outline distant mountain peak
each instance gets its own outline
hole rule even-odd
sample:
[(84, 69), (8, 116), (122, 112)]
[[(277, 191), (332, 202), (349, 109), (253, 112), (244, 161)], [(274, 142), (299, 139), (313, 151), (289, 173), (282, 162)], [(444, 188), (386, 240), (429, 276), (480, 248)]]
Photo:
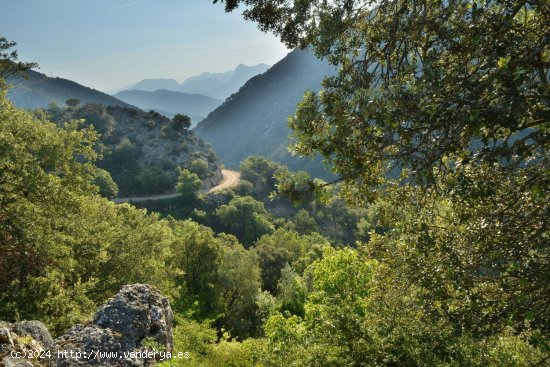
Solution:
[(218, 73), (206, 72), (187, 78), (180, 84), (176, 80), (167, 78), (146, 78), (131, 86), (117, 91), (118, 92), (126, 90), (138, 90), (152, 92), (162, 90), (176, 91), (189, 94), (197, 94), (221, 100), (224, 100), (232, 94), (236, 92), (251, 78), (268, 70), (270, 66), (266, 64), (262, 63), (250, 66), (240, 63), (234, 70)]
[(167, 81), (172, 82), (172, 81), (177, 83), (178, 82), (174, 79), (168, 78), (146, 78), (141, 81)]
[(264, 64), (265, 63), (260, 63), (260, 64), (249, 66), (244, 64), (240, 64), (236, 67), (234, 71), (235, 73), (240, 72), (247, 70), (261, 70), (265, 71), (270, 68), (270, 65)]
[(241, 63), (232, 71), (221, 73), (203, 73), (199, 76), (186, 79), (180, 86), (179, 91), (187, 93), (197, 93), (219, 99), (224, 100), (237, 91), (251, 78), (268, 70), (270, 66), (266, 64), (261, 64), (250, 66)]
[(153, 91), (161, 89), (172, 90), (177, 90), (180, 85), (177, 81), (173, 79), (163, 78), (156, 79), (144, 79), (132, 86), (130, 89), (137, 90), (149, 91)]

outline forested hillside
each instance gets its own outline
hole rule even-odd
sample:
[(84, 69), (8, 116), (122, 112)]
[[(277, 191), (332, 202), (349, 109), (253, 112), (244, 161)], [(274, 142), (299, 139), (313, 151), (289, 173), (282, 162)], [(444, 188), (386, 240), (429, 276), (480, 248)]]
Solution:
[(212, 144), (223, 163), (231, 167), (238, 167), (241, 161), (251, 155), (258, 155), (284, 164), (294, 170), (305, 170), (317, 177), (330, 177), (329, 171), (325, 169), (320, 159), (311, 160), (306, 158), (292, 157), (288, 151), (290, 130), (287, 124), (287, 118), (294, 113), (296, 106), (307, 89), (320, 90), (323, 77), (333, 74), (335, 69), (326, 62), (320, 61), (310, 52), (294, 50), (265, 73), (252, 79), (201, 122), (195, 130), (197, 134)]
[[(98, 135), (90, 128), (81, 128), (74, 120), (61, 127), (12, 106), (1, 93), (0, 98), (0, 176), (0, 248), (4, 256), (0, 258), (0, 320), (41, 319), (57, 334), (76, 322), (85, 320), (95, 308), (128, 282), (138, 282), (156, 285), (171, 299), (182, 325), (202, 330), (203, 326), (197, 322), (211, 317), (228, 330), (243, 337), (257, 332), (258, 320), (254, 313), (254, 300), (259, 288), (259, 274), (254, 253), (246, 250), (231, 235), (214, 236), (211, 230), (189, 221), (160, 220), (158, 216), (126, 205), (117, 205), (98, 195), (99, 189), (95, 183), (97, 154), (94, 148)], [(193, 319), (182, 319), (192, 308), (195, 312)], [(230, 303), (225, 297), (229, 291), (236, 295)], [(250, 320), (246, 325), (241, 322), (243, 318)], [(208, 326), (204, 325), (204, 334), (209, 332)]]
[(189, 130), (190, 122), (189, 118), (183, 115), (170, 119), (154, 111), (147, 112), (133, 108), (92, 104), (78, 105), (74, 99), (73, 105), (63, 108), (55, 106), (43, 111), (35, 112), (39, 115), (43, 112), (51, 119), (61, 125), (70, 120), (84, 119), (84, 126), (91, 126), (101, 135), (95, 148), (101, 157), (97, 162), (98, 167), (108, 171), (117, 187), (110, 189), (109, 178), (98, 172), (98, 179), (108, 197), (112, 197), (118, 192), (119, 196), (137, 196), (147, 194), (157, 194), (174, 191), (179, 173), (179, 168), (193, 168), (203, 181), (209, 181), (215, 184), (219, 179), (219, 161), (210, 146)]
[(342, 187), (336, 186), (326, 193), (326, 200), (307, 200), (297, 203), (282, 197), (272, 197), (271, 193), (277, 192), (277, 186), (290, 177), (300, 174), (303, 182), (310, 178), (306, 172), (293, 172), (283, 165), (255, 155), (244, 160), (239, 168), (241, 175), (240, 182), (235, 187), (208, 195), (182, 196), (174, 198), (136, 203), (135, 205), (163, 215), (181, 219), (190, 218), (213, 229), (217, 233), (229, 233), (236, 236), (245, 246), (251, 246), (264, 234), (272, 233), (274, 229), (280, 228), (301, 234), (319, 233), (325, 239), (321, 241), (329, 240), (335, 247), (355, 246), (357, 241), (368, 241), (371, 231), (382, 233), (386, 229), (377, 225), (378, 218), (377, 207), (350, 207), (338, 196)]
[[(450, 354), (457, 365), (523, 366), (543, 360), (543, 353), (509, 330), (482, 338), (482, 343), (472, 335), (458, 335), (448, 319), (433, 320), (421, 316), (422, 293), (402, 286), (383, 263), (372, 258), (364, 248), (333, 249), (330, 240), (317, 233), (316, 222), (303, 213), (288, 222), (277, 220), (267, 213), (262, 203), (249, 196), (239, 196), (235, 191), (227, 204), (215, 204), (215, 215), (228, 233), (214, 234), (209, 228), (189, 220), (164, 219), (126, 204), (117, 205), (99, 196), (95, 180), (95, 132), (72, 123), (60, 127), (13, 107), (3, 98), (0, 113), (0, 139), (2, 174), (0, 185), (0, 246), (5, 256), (0, 257), (0, 320), (37, 319), (44, 321), (56, 336), (77, 322), (83, 322), (126, 283), (146, 283), (156, 286), (169, 297), (175, 315), (174, 350), (189, 352), (189, 360), (176, 359), (165, 363), (204, 366), (283, 365), (289, 358), (313, 365), (316, 358), (337, 359), (336, 365), (350, 365), (351, 361), (394, 360), (398, 365), (413, 360), (427, 361), (427, 365), (446, 365)], [(243, 194), (261, 195), (271, 187), (271, 170), (282, 168), (261, 160), (250, 160), (244, 168), (249, 183), (235, 189)], [(374, 234), (371, 242), (385, 239)], [(395, 207), (389, 202), (380, 211)], [(364, 345), (365, 337), (373, 341)], [(304, 348), (302, 342), (315, 349)]]
[(109, 95), (94, 89), (86, 87), (75, 82), (61, 78), (51, 78), (41, 73), (33, 71), (28, 71), (25, 78), (15, 75), (7, 79), (7, 82), (13, 85), (8, 91), (8, 98), (17, 106), (21, 108), (33, 109), (38, 108), (47, 108), (51, 102), (63, 107), (66, 100), (72, 98), (77, 98), (83, 103), (92, 103), (115, 106), (130, 107), (134, 106), (124, 102)]

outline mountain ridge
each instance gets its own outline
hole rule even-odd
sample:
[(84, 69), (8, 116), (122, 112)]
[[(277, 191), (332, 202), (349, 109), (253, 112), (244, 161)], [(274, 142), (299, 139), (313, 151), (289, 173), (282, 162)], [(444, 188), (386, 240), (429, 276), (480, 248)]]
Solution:
[(49, 77), (42, 73), (35, 71), (27, 71), (25, 77), (17, 76), (7, 79), (8, 83), (12, 85), (7, 94), (9, 99), (18, 107), (27, 109), (46, 108), (52, 102), (60, 105), (64, 105), (67, 99), (76, 98), (80, 100), (82, 104), (91, 103), (101, 104), (107, 106), (117, 106), (134, 108), (134, 105), (124, 102), (110, 95), (70, 80), (58, 77)]
[(134, 90), (120, 91), (113, 96), (123, 101), (137, 106), (145, 110), (153, 110), (171, 117), (178, 113), (189, 115), (195, 123), (197, 122), (222, 103), (222, 101), (196, 93), (184, 93), (163, 89), (152, 91)]
[[(131, 87), (122, 89), (121, 91), (126, 90), (132, 90), (155, 91), (160, 89), (173, 90), (177, 90), (180, 84), (174, 79), (164, 78), (152, 79), (144, 79), (135, 84)], [(113, 93), (113, 95), (117, 93)]]
[(251, 78), (236, 92), (198, 124), (195, 130), (198, 135), (212, 144), (222, 162), (229, 167), (237, 168), (242, 160), (251, 155), (258, 155), (287, 165), (293, 170), (305, 170), (318, 177), (325, 178), (334, 177), (324, 166), (320, 158), (311, 159), (291, 156), (288, 150), (290, 130), (287, 125), (287, 117), (293, 114), (305, 91), (310, 90), (319, 91), (324, 77), (335, 73), (335, 69), (325, 61), (321, 61), (308, 51), (294, 50), (264, 73)]
[(217, 99), (224, 100), (239, 89), (247, 80), (256, 75), (263, 73), (269, 69), (270, 65), (262, 63), (250, 66), (241, 63), (233, 70), (218, 73), (206, 72), (193, 76), (187, 78), (180, 83), (177, 80), (169, 78), (148, 78), (126, 87), (117, 90), (113, 95), (126, 90), (141, 90), (151, 92), (162, 89), (184, 93), (196, 93)]

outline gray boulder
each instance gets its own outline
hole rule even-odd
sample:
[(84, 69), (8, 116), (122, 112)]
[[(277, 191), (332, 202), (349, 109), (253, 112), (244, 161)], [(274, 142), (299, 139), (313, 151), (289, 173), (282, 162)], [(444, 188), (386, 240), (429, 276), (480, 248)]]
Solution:
[[(65, 366), (69, 367), (78, 366), (148, 366), (163, 358), (168, 358), (167, 353), (171, 353), (173, 345), (172, 326), (173, 315), (168, 299), (152, 286), (142, 284), (126, 285), (96, 313), (91, 323), (76, 325), (54, 341), (43, 323), (36, 321), (25, 321), (14, 323), (0, 322), (0, 367)], [(25, 355), (36, 356), (35, 358), (24, 358)]]
[(136, 284), (137, 285), (124, 286), (121, 291), (97, 312), (94, 318), (93, 324), (109, 329), (117, 333), (122, 334), (122, 339), (125, 347), (131, 347), (136, 345), (145, 338), (149, 338), (162, 345), (171, 353), (173, 344), (172, 333), (172, 326), (173, 314), (168, 299), (161, 294), (158, 290), (148, 285)]
[(17, 334), (25, 336), (30, 336), (37, 341), (40, 342), (43, 347), (47, 349), (51, 347), (54, 343), (54, 341), (45, 325), (42, 322), (34, 320), (35, 321), (24, 321), (18, 322), (14, 324), (14, 330)]
[(97, 312), (91, 324), (75, 326), (55, 341), (56, 359), (56, 366), (144, 366), (152, 364), (161, 357), (161, 353), (172, 352), (173, 343), (172, 330), (172, 324), (173, 314), (168, 301), (156, 288), (143, 284), (126, 285)]

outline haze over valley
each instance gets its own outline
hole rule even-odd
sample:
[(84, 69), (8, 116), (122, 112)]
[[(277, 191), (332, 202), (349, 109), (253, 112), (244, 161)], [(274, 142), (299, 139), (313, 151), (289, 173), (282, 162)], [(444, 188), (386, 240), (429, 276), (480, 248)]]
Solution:
[(197, 76), (191, 77), (179, 83), (173, 79), (145, 79), (121, 91), (115, 92), (113, 96), (125, 102), (133, 104), (147, 110), (152, 109), (165, 115), (171, 117), (177, 113), (185, 113), (191, 116), (194, 125), (205, 117), (233, 93), (237, 92), (242, 85), (249, 79), (266, 71), (270, 65), (260, 64), (251, 67), (239, 64), (235, 70), (222, 73), (214, 73), (204, 72)]

